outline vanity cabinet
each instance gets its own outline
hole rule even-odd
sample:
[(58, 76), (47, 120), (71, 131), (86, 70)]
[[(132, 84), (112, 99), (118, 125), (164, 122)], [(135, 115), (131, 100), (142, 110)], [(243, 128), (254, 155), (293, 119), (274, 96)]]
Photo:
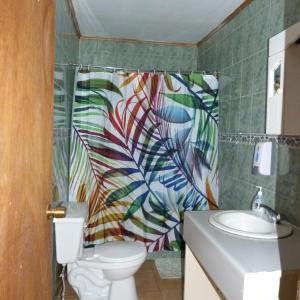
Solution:
[(184, 294), (184, 300), (198, 300), (203, 299), (216, 300), (225, 299), (221, 294), (221, 293), (209, 278), (196, 258), (188, 246), (186, 246), (185, 253), (185, 271)]
[(186, 244), (185, 278), (184, 289), (184, 300), (218, 300), (222, 299), (233, 300), (300, 300), (299, 286), (300, 270), (300, 230), (295, 228), (292, 235), (282, 239), (262, 240), (242, 237), (226, 233), (212, 226), (208, 221), (209, 217), (213, 212), (209, 211), (194, 212), (185, 212), (183, 234)]

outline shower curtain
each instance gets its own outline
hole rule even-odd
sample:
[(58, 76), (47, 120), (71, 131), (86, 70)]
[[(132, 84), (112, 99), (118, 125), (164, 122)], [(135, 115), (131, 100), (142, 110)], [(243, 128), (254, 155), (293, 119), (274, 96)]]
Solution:
[(134, 72), (130, 73), (122, 71), (110, 72), (94, 68), (78, 70), (73, 107), (71, 146), (69, 196), (71, 201), (89, 202), (89, 218), (86, 239), (87, 244), (97, 244), (114, 240), (131, 240), (144, 242), (149, 252), (164, 250), (182, 250), (184, 245), (181, 234), (184, 210), (204, 210), (217, 208), (218, 118), (218, 81), (215, 76), (192, 73), (188, 75), (167, 73), (163, 74)]

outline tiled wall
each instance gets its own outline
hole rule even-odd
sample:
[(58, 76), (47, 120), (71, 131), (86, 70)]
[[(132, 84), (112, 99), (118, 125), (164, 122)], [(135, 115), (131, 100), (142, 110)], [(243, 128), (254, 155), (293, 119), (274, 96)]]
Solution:
[(62, 65), (70, 62), (74, 63), (78, 61), (79, 43), (67, 5), (67, 1), (63, 0), (56, 0), (56, 29), (55, 66), (54, 107), (54, 154), (53, 158), (54, 200), (66, 200), (68, 196), (68, 163), (69, 149), (70, 129), (71, 107), (73, 95), (74, 79), (74, 68), (69, 67)]
[(268, 39), (280, 31), (284, 29), (284, 10), (283, 1), (279, 0), (254, 0), (251, 5), (245, 9), (225, 27), (217, 33), (200, 48), (198, 52), (198, 69), (217, 70), (221, 72), (220, 83), (221, 90), (220, 95), (222, 98), (220, 102), (220, 133), (234, 133), (238, 132), (249, 133), (264, 133), (265, 129), (265, 109), (266, 87), (267, 64), (268, 50)]
[(76, 63), (78, 60), (79, 45), (79, 41), (77, 37), (69, 11), (68, 5), (67, 4), (67, 0), (56, 0), (56, 34), (55, 63)]
[(80, 43), (79, 59), (81, 64), (88, 65), (88, 64), (104, 66), (109, 66), (132, 69), (150, 70), (155, 69), (160, 70), (183, 71), (197, 70), (197, 47), (164, 45), (136, 42), (120, 42), (106, 41), (88, 40), (82, 39)]
[(254, 0), (251, 4), (222, 29), (214, 35), (198, 49), (198, 69), (204, 70), (220, 71), (220, 124), (219, 129), (220, 135), (219, 156), (220, 207), (225, 208), (246, 209), (250, 207), (251, 200), (256, 190), (255, 185), (262, 185), (266, 202), (277, 209), (289, 220), (300, 225), (300, 147), (291, 147), (285, 144), (276, 145), (274, 160), (275, 169), (273, 175), (269, 177), (251, 174), (251, 167), (254, 148), (254, 142), (244, 143), (240, 137), (236, 141), (229, 140), (232, 135), (238, 133), (244, 133), (251, 135), (263, 134), (265, 130), (266, 98), (268, 39), (296, 22), (300, 21), (300, 0)]
[[(74, 63), (78, 61), (79, 42), (76, 36), (72, 21), (65, 0), (56, 0), (56, 18), (55, 63), (54, 102), (53, 155), (53, 200), (68, 200), (68, 175), (70, 128), (70, 123), (74, 81), (74, 68), (67, 67), (59, 64), (65, 64), (70, 62)], [(52, 262), (53, 276), (53, 298), (54, 298), (58, 280), (57, 273), (57, 268), (55, 252), (55, 245), (53, 245), (53, 258)]]

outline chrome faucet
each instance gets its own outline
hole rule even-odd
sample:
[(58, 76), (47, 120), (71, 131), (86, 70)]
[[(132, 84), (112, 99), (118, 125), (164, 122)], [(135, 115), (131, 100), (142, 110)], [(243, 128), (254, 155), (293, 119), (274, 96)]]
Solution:
[(264, 204), (260, 204), (259, 207), (260, 212), (262, 209), (263, 211), (262, 216), (266, 216), (266, 218), (268, 221), (271, 220), (275, 223), (280, 223), (281, 219), (281, 218), (280, 214), (270, 207)]
[(270, 222), (278, 223), (281, 221), (281, 217), (280, 214), (270, 207), (268, 205), (264, 204), (263, 203), (262, 187), (258, 186), (257, 187), (259, 190), (255, 196), (254, 197), (251, 204), (251, 208), (254, 213), (260, 217)]

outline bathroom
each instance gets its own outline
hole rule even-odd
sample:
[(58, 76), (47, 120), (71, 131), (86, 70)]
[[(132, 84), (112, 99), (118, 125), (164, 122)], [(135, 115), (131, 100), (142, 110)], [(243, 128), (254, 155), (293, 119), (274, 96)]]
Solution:
[[(136, 11), (135, 1), (119, 10), (126, 16), (126, 11), (134, 11), (134, 19), (127, 28), (123, 19), (123, 29), (114, 36), (104, 33), (103, 28), (114, 30), (113, 24), (118, 22), (116, 15), (119, 4), (100, 4), (112, 9), (109, 16), (101, 7), (94, 13), (91, 0), (21, 1), (12, 0), (2, 6), (3, 28), (0, 41), (0, 62), (3, 72), (1, 91), (4, 99), (1, 112), (2, 130), (0, 134), (1, 185), (0, 232), (4, 242), (0, 249), (0, 299), (62, 299), (62, 267), (56, 262), (55, 235), (51, 220), (46, 219), (45, 212), (48, 203), (61, 201), (90, 202), (89, 211), (94, 212), (102, 202), (93, 193), (94, 184), (91, 180), (84, 155), (80, 153), (72, 128), (91, 129), (94, 110), (89, 107), (90, 119), (83, 125), (85, 102), (81, 98), (85, 85), (81, 85), (93, 72), (113, 82), (110, 88), (118, 87), (128, 96), (135, 79), (130, 82), (132, 74), (139, 76), (149, 73), (152, 79), (173, 78), (160, 83), (175, 95), (177, 91), (175, 84), (189, 94), (188, 88), (183, 87), (184, 81), (191, 80), (190, 84), (203, 87), (203, 82), (209, 85), (209, 92), (202, 98), (217, 104), (212, 117), (218, 118), (217, 127), (211, 125), (209, 144), (214, 148), (215, 158), (205, 180), (194, 170), (193, 176), (201, 181), (207, 201), (187, 205), (184, 210), (249, 210), (258, 186), (262, 187), (263, 203), (280, 213), (281, 217), (296, 226), (300, 226), (300, 134), (266, 134), (269, 39), (300, 21), (300, 0), (237, 0), (227, 5), (220, 1), (186, 2), (207, 24), (200, 25), (189, 32), (193, 22), (184, 23), (182, 32), (177, 32), (176, 20), (169, 20), (155, 38), (149, 38), (143, 22), (149, 22), (146, 11), (154, 8), (145, 3), (145, 12)], [(126, 230), (119, 228), (119, 220), (108, 214), (105, 225), (95, 213), (86, 237), (86, 245), (100, 244), (104, 241), (122, 240), (123, 234), (129, 240), (151, 239), (160, 230), (169, 226), (178, 217), (176, 228), (163, 243), (148, 246), (146, 260), (136, 274), (135, 279), (139, 299), (186, 299), (215, 299), (200, 291), (195, 298), (184, 291), (189, 285), (184, 282), (185, 253), (184, 236), (183, 214), (177, 202), (165, 200), (165, 212), (153, 227), (138, 217), (147, 215), (150, 221), (158, 217), (145, 204), (131, 209), (134, 222), (125, 221)], [(154, 117), (161, 117), (169, 135), (181, 127), (185, 129), (200, 118), (195, 112), (192, 122), (182, 109), (180, 98), (169, 98), (167, 106), (176, 101), (177, 113), (159, 109)], [(272, 141), (272, 170), (268, 176), (253, 172), (253, 156), (256, 143)], [(175, 8), (182, 7), (177, 3), (164, 7), (156, 7), (157, 12), (165, 11), (163, 18), (178, 18), (178, 22), (184, 22)], [(65, 299), (79, 299), (64, 276)], [(259, 299), (255, 296), (246, 298), (233, 298), (215, 281), (216, 290), (221, 289), (219, 299)], [(282, 265), (287, 253), (280, 242), (274, 241)], [(162, 191), (159, 197), (179, 197), (172, 187)], [(107, 179), (128, 183), (118, 172)], [(135, 178), (133, 167), (126, 171), (129, 178)], [(146, 147), (143, 140), (135, 146), (138, 151)], [(197, 131), (191, 128), (190, 141), (197, 136)], [(191, 106), (184, 109), (191, 114), (198, 110)], [(121, 78), (127, 78), (128, 88), (120, 82)], [(118, 131), (116, 127), (107, 127), (111, 133)], [(206, 4), (212, 11), (203, 14)], [(94, 25), (103, 33), (92, 32)], [(280, 297), (262, 299), (299, 299)], [(104, 19), (94, 19), (98, 12)], [(115, 151), (114, 161), (120, 160)], [(172, 216), (168, 213), (173, 210), (177, 211)], [(154, 20), (162, 18), (158, 13)], [(296, 237), (296, 228), (291, 237)], [(103, 163), (112, 161), (107, 158)], [(137, 28), (144, 28), (144, 33)]]

